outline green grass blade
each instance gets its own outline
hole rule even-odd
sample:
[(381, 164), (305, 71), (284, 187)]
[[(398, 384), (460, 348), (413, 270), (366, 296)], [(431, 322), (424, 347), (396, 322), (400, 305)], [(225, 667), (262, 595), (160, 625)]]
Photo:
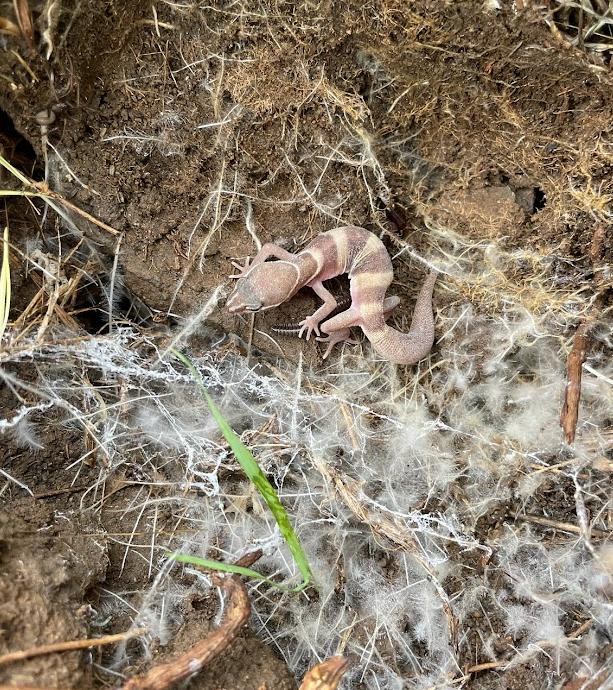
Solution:
[(299, 586), (292, 588), (282, 585), (274, 581), (253, 569), (240, 566), (183, 554), (172, 553), (168, 552), (167, 557), (178, 562), (188, 563), (206, 569), (241, 575), (247, 577), (260, 580), (265, 582), (274, 588), (286, 592), (296, 592), (300, 591), (306, 587), (308, 583), (301, 583)]
[(9, 230), (7, 225), (4, 229), (3, 238), (2, 259), (0, 271), (0, 342), (2, 338), (8, 322), (11, 297), (11, 287), (9, 257)]
[[(275, 490), (263, 473), (253, 455), (236, 434), (206, 390), (202, 377), (189, 358), (176, 350), (170, 350), (189, 370), (197, 384), (205, 401), (209, 408), (223, 435), (246, 475), (256, 488), (271, 511), (290, 550), (303, 579), (302, 583), (290, 591), (299, 591), (305, 588), (310, 584), (312, 577), (311, 570), (305, 553), (288, 515)], [(175, 555), (175, 559), (229, 572), (239, 572), (231, 569), (238, 567), (213, 561), (180, 555)], [(263, 580), (280, 587), (264, 576), (249, 569), (243, 568), (240, 573)], [(183, 560), (188, 558), (196, 558), (196, 560)]]

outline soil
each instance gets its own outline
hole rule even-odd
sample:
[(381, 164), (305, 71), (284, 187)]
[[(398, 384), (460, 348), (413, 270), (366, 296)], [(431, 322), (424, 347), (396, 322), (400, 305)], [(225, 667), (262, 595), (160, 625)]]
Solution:
[[(392, 253), (399, 238), (427, 256), (429, 219), (476, 241), (495, 240), (502, 246), (571, 257), (579, 269), (587, 273), (594, 232), (613, 196), (612, 134), (613, 80), (607, 60), (575, 49), (533, 9), (518, 10), (519, 3), (448, 2), (298, 3), (281, 2), (189, 4), (132, 0), (67, 0), (60, 3), (29, 3), (35, 27), (32, 46), (21, 36), (3, 35), (0, 62), (3, 153), (14, 165), (38, 180), (44, 175), (44, 135), (64, 160), (50, 166), (49, 186), (121, 233), (121, 240), (74, 215), (71, 219), (111, 263), (118, 252), (121, 290), (143, 301), (158, 325), (183, 323), (200, 310), (218, 285), (229, 286), (230, 261), (255, 254), (254, 237), (295, 249), (323, 230), (351, 222), (381, 232)], [(45, 642), (92, 637), (103, 618), (100, 591), (138, 590), (150, 580), (146, 558), (123, 560), (124, 547), (107, 535), (126, 530), (117, 514), (138, 496), (135, 488), (117, 484), (97, 516), (79, 510), (81, 495), (97, 478), (99, 458), (85, 464), (76, 486), (68, 466), (89, 450), (88, 441), (70, 429), (57, 427), (35, 455), (11, 438), (0, 450), (0, 466), (12, 469), (36, 494), (24, 500), (8, 494), (0, 522), (0, 653)], [(296, 684), (272, 648), (247, 632), (190, 686), (214, 689), (285, 690)], [(208, 333), (239, 335), (240, 343), (294, 360), (301, 351), (309, 364), (319, 363), (319, 345), (288, 338), (270, 341), (271, 324), (296, 322), (316, 306), (315, 298), (306, 292), (278, 310), (246, 320), (213, 308), (207, 319)], [(54, 687), (97, 687), (101, 682), (90, 663), (98, 657), (75, 653), (41, 657), (0, 670), (0, 683)], [(205, 611), (188, 610), (160, 659), (180, 652), (210, 630), (217, 606), (211, 601)], [(474, 682), (472, 688), (544, 688), (539, 669), (528, 666)], [(407, 318), (424, 269), (409, 260), (399, 266), (394, 289), (403, 298), (399, 316)], [(6, 204), (14, 227), (39, 228), (39, 220), (29, 205)], [(33, 293), (30, 281), (24, 275), (15, 281), (14, 310), (27, 303)], [(36, 116), (44, 110), (53, 121), (43, 132)], [(11, 3), (2, 3), (0, 14), (15, 22)], [(13, 183), (7, 173), (0, 180), (5, 188)], [(116, 618), (117, 631), (129, 622)]]
[[(98, 536), (100, 529), (90, 516), (75, 510), (57, 511), (43, 500), (26, 499), (12, 502), (11, 510), (0, 513), (0, 544), (1, 564), (0, 597), (3, 603), (0, 614), (0, 651), (4, 653), (14, 650), (16, 642), (20, 650), (40, 645), (41, 633), (49, 643), (88, 637), (90, 610), (85, 601), (85, 593), (104, 580), (108, 560), (103, 537)], [(0, 682), (28, 686), (36, 685), (41, 677), (51, 686), (81, 686), (91, 683), (91, 667), (82, 663), (79, 651), (58, 655), (51, 655), (13, 664), (0, 670)]]

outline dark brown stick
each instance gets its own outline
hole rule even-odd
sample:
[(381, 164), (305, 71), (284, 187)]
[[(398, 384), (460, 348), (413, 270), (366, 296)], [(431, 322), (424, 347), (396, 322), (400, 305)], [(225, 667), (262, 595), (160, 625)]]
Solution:
[(211, 634), (173, 661), (153, 667), (150, 671), (143, 675), (132, 677), (123, 685), (121, 690), (164, 690), (172, 684), (183, 680), (194, 674), (226, 648), (237, 635), (240, 629), (249, 618), (251, 607), (246, 589), (240, 579), (233, 577), (221, 579), (221, 586), (226, 590), (228, 597), (227, 608), (222, 625)]
[(573, 345), (567, 361), (567, 382), (565, 392), (565, 397), (560, 418), (560, 423), (563, 429), (566, 443), (570, 445), (574, 442), (578, 418), (579, 405), (581, 393), (582, 366), (585, 360), (589, 345), (588, 331), (590, 326), (583, 322), (577, 329), (573, 341)]

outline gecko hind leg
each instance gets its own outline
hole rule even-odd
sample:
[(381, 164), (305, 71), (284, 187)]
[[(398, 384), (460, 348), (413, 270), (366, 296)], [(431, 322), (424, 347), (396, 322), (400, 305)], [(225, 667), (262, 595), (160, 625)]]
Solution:
[(351, 337), (351, 332), (350, 328), (342, 328), (332, 332), (326, 337), (319, 337), (315, 339), (318, 341), (327, 343), (327, 348), (323, 356), (324, 361), (329, 356), (335, 344), (345, 342), (352, 344), (358, 344), (358, 341)]
[[(321, 330), (328, 335), (335, 331), (360, 325), (361, 319), (359, 310), (352, 306), (350, 308), (331, 318), (321, 325)], [(383, 301), (382, 306), (382, 311), (386, 317), (400, 304), (400, 299), (396, 296), (390, 296)]]
[[(327, 358), (335, 344), (343, 342), (347, 342), (351, 344), (358, 344), (359, 341), (352, 338), (350, 328), (359, 324), (360, 320), (359, 312), (355, 308), (351, 307), (325, 322), (320, 328), (328, 337), (318, 337), (316, 341), (328, 343), (328, 346), (323, 356), (323, 360)], [(385, 318), (400, 304), (400, 298), (396, 296), (390, 296), (383, 301), (382, 308)]]

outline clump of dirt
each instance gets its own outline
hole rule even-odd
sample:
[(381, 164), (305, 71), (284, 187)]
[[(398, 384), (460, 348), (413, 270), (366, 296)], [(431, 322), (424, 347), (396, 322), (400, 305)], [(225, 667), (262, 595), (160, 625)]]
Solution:
[[(10, 510), (0, 511), (0, 602), (0, 653), (29, 649), (44, 643), (62, 642), (88, 637), (93, 611), (88, 604), (89, 590), (104, 581), (108, 563), (104, 537), (99, 534), (100, 522), (93, 516), (75, 509), (59, 512), (43, 500), (26, 499), (12, 502)], [(43, 679), (46, 686), (75, 687), (92, 684), (91, 666), (82, 663), (82, 651), (41, 656), (0, 668), (0, 683), (35, 687)]]
[(449, 227), (453, 227), (464, 235), (476, 239), (490, 239), (506, 237), (526, 220), (526, 205), (530, 206), (528, 212), (532, 213), (534, 192), (528, 189), (526, 194), (523, 189), (518, 195), (508, 186), (489, 187), (459, 190), (442, 194), (433, 213), (433, 220)]

